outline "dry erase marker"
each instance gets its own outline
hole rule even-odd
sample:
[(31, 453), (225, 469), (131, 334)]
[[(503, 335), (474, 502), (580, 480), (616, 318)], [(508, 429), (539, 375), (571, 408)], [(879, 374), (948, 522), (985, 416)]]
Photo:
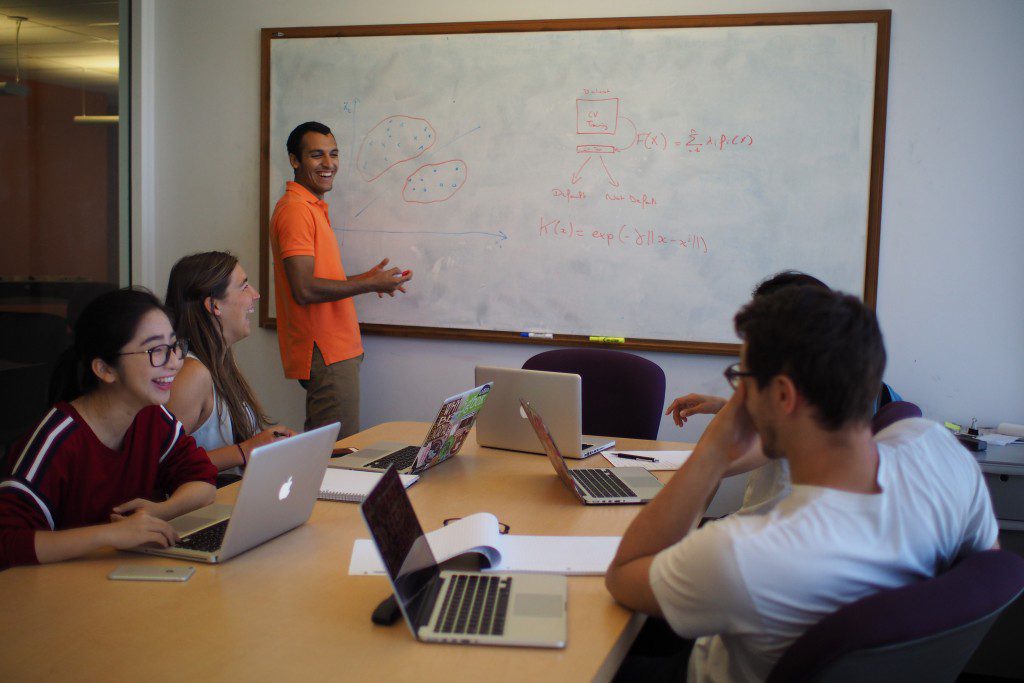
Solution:
[(404, 277), (408, 276), (411, 272), (411, 270), (404, 270), (401, 274), (402, 277)]
[(624, 459), (648, 462), (654, 463), (658, 463), (660, 461), (658, 459), (651, 457), (631, 454), (625, 453), (612, 454), (618, 457)]
[(521, 332), (520, 337), (528, 338), (551, 339), (553, 338), (553, 334), (548, 332)]
[(599, 336), (590, 336), (588, 340), (592, 342), (605, 343), (620, 343), (620, 344), (625, 342), (625, 338), (621, 337)]
[(277, 431), (273, 431), (273, 436), (276, 437), (286, 437), (289, 435), (286, 433)]

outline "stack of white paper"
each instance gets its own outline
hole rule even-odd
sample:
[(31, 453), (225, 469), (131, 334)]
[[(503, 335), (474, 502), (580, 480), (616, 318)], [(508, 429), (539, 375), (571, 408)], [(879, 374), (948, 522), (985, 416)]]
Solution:
[[(617, 550), (621, 536), (595, 536), (583, 537), (504, 535), (498, 533), (499, 524), (497, 518), (489, 513), (476, 513), (426, 534), (432, 553), (438, 563), (466, 553), (478, 553), (484, 557), (487, 571), (546, 573), (573, 575), (603, 575)], [(349, 575), (371, 575), (384, 574), (384, 568), (375, 544), (369, 539), (357, 539), (354, 544), (349, 569)]]

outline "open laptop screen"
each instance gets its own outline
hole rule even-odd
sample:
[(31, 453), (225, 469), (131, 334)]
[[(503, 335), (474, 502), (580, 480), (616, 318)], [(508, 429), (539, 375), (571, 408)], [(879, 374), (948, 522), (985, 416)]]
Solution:
[(415, 632), (422, 601), (427, 595), (432, 581), (439, 573), (437, 564), (405, 490), (395, 469), (391, 466), (361, 505), (362, 514), (373, 537), (395, 590), (396, 597), (404, 614)]
[(563, 460), (561, 454), (540, 414), (536, 411), (530, 403), (521, 397), (520, 404), (528, 416), (529, 422), (535, 432), (556, 472), (566, 486), (572, 491), (578, 492), (578, 486), (571, 476), (568, 469)]
[(411, 471), (416, 473), (444, 461), (458, 452), (465, 441), (494, 383), (488, 382), (463, 393), (446, 399), (434, 421), (417, 456)]

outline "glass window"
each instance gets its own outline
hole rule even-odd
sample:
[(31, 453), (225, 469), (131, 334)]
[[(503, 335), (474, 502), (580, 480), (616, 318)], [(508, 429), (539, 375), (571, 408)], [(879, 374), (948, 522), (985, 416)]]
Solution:
[(127, 283), (127, 226), (121, 226), (121, 161), (119, 105), (122, 95), (120, 29), (127, 21), (119, 1), (83, 3), (0, 3), (0, 241), (0, 443), (3, 452), (44, 413), (48, 405), (49, 376), (57, 356), (71, 342), (70, 330), (79, 311), (98, 293)]

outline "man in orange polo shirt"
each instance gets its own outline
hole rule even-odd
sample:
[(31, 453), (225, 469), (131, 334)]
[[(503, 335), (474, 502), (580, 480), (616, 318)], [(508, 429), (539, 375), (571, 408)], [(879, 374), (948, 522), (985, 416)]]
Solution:
[(411, 271), (402, 272), (399, 268), (386, 269), (387, 258), (365, 273), (347, 279), (342, 265), (338, 243), (332, 231), (324, 194), (331, 190), (339, 165), (337, 144), (329, 128), (321, 123), (307, 122), (296, 127), (288, 137), (287, 148), (294, 175), (276, 206), (271, 221), (271, 241), (274, 261), (277, 321), (280, 350), (286, 377), (300, 380), (307, 392), (305, 429), (309, 430), (336, 421), (342, 423), (339, 439), (359, 431), (359, 367), (364, 357), (352, 296), (369, 292), (394, 296), (412, 276)]

